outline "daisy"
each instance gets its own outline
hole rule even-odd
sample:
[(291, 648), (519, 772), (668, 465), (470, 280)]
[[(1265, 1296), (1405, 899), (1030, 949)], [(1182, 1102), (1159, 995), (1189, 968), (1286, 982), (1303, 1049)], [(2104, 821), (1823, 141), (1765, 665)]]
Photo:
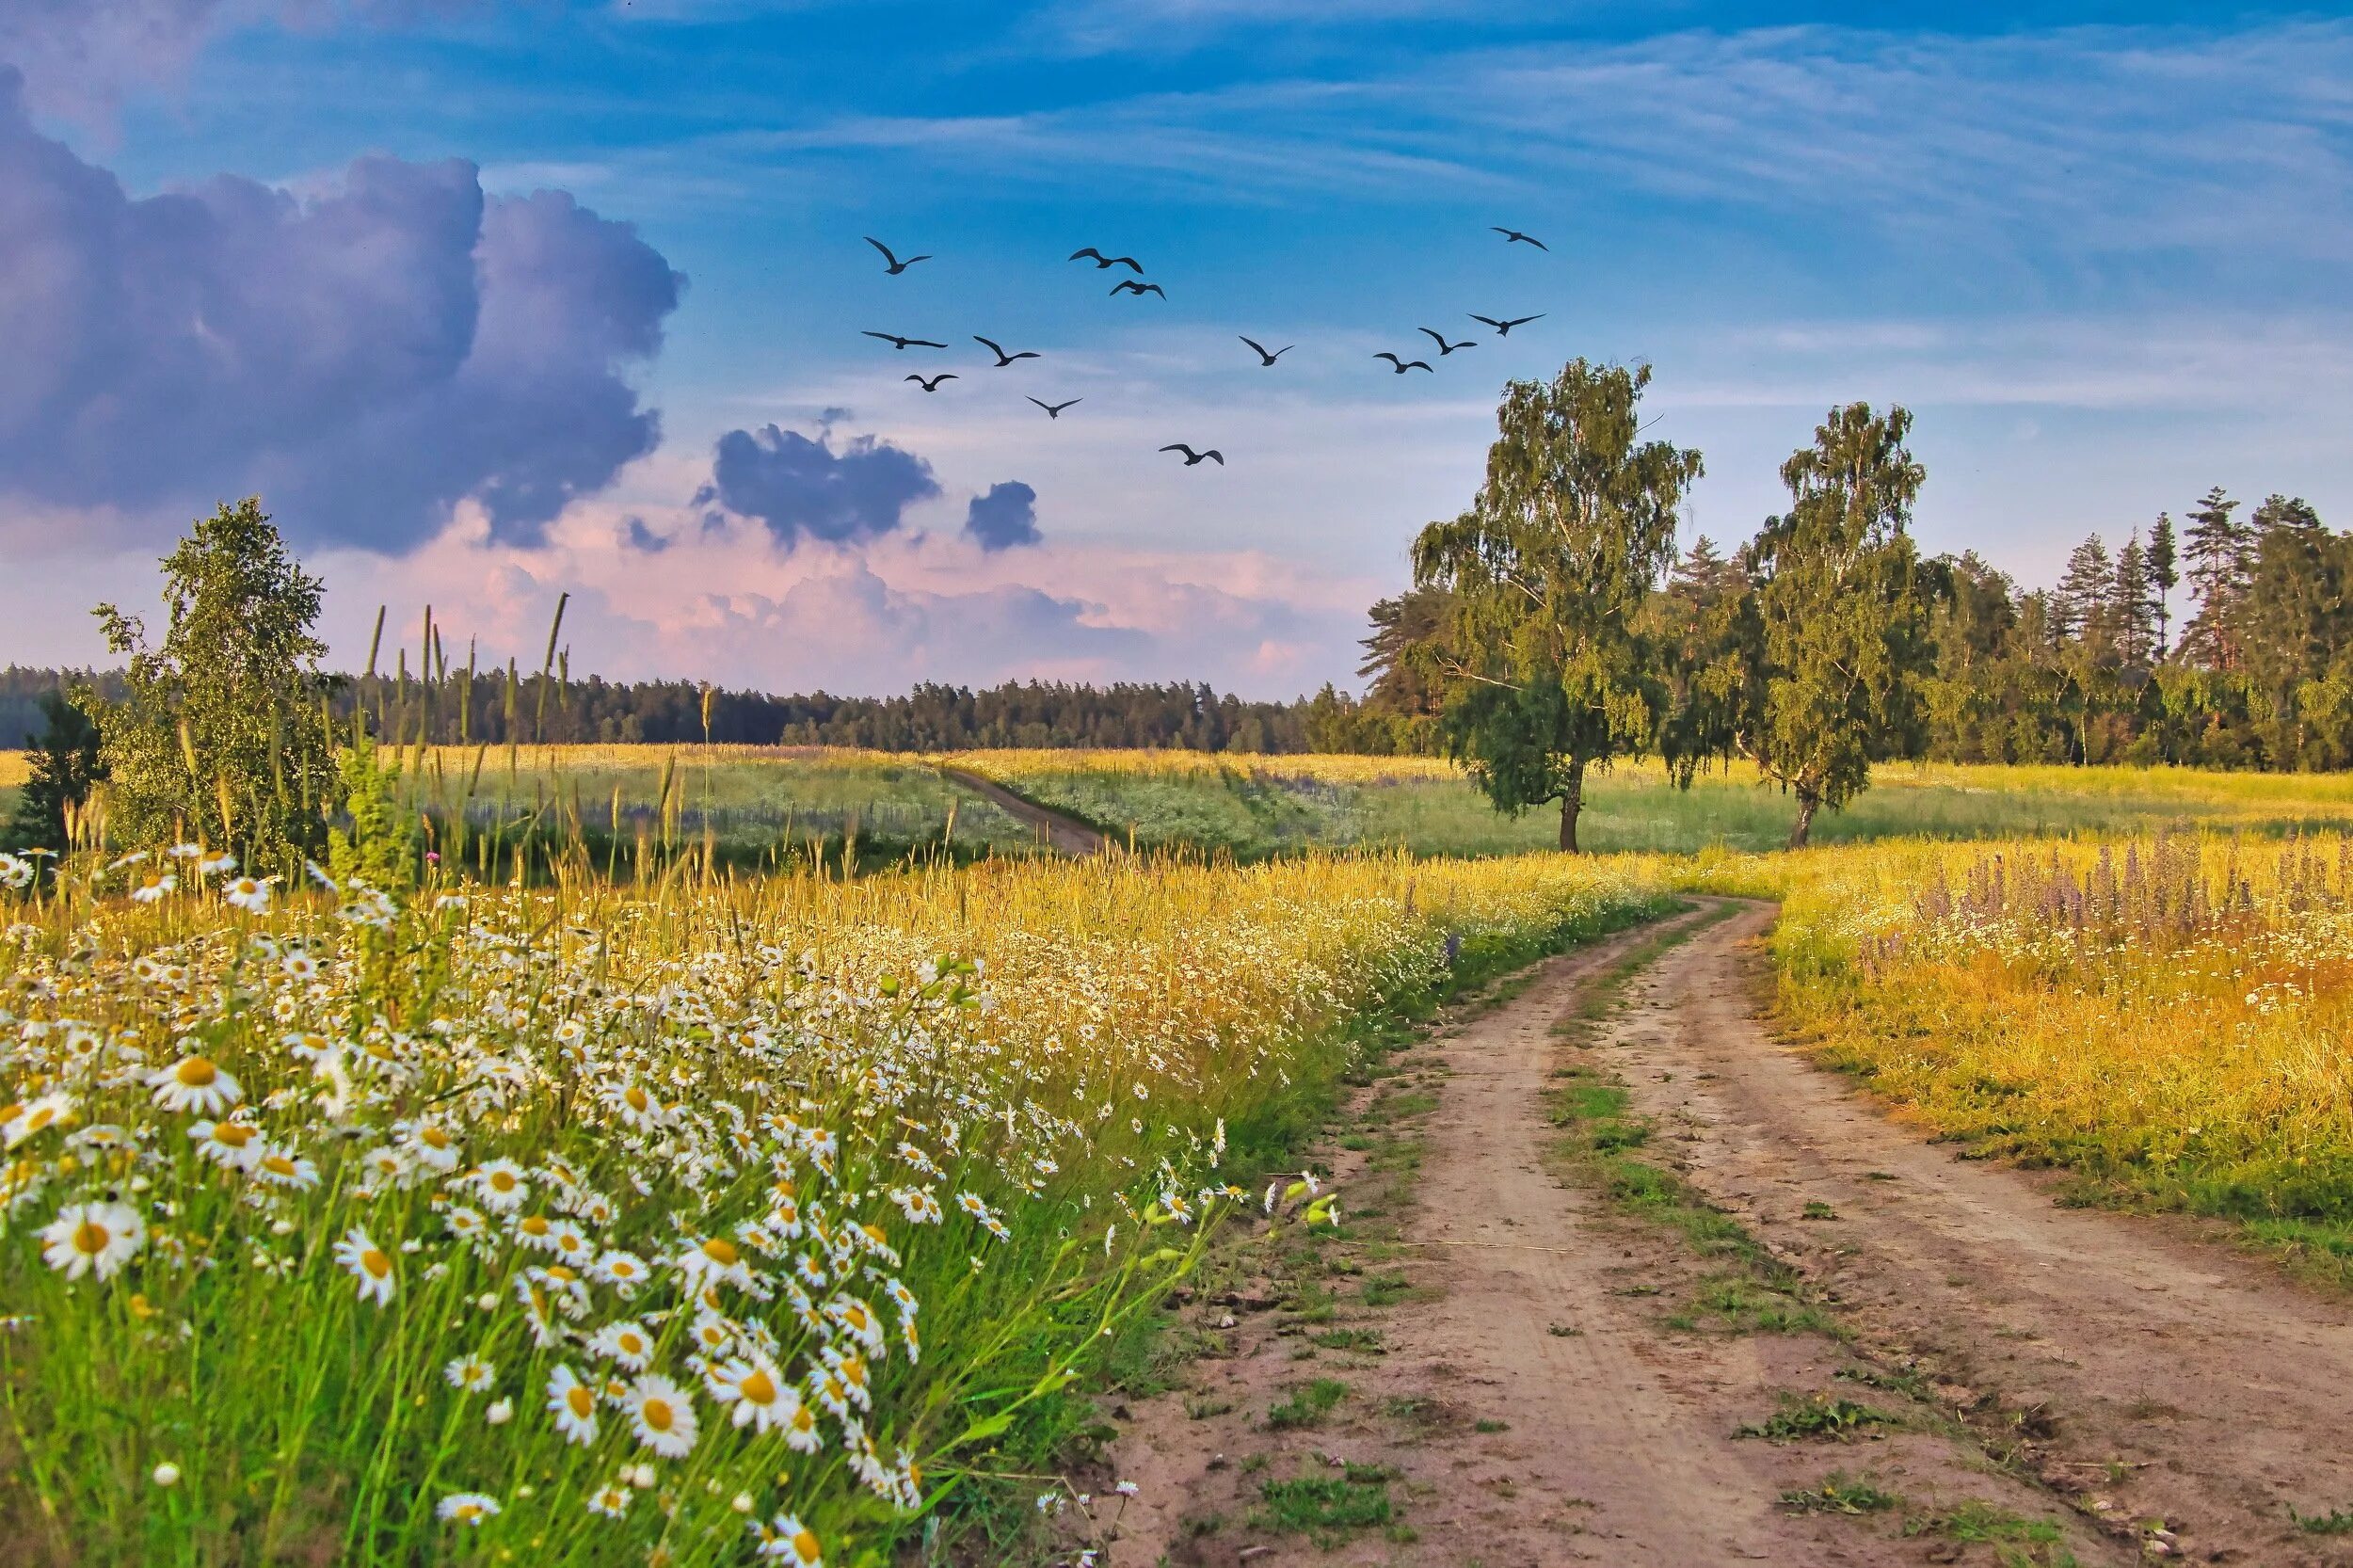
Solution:
[(690, 1332), (690, 1337), (696, 1349), (704, 1355), (715, 1357), (726, 1353), (735, 1342), (736, 1333), (734, 1326), (725, 1316), (715, 1312), (706, 1311), (698, 1316)]
[(666, 1377), (648, 1373), (639, 1377), (631, 1386), (625, 1406), (638, 1443), (664, 1458), (682, 1458), (693, 1450), (699, 1432), (690, 1396)]
[(234, 879), (224, 886), (222, 892), (225, 902), (257, 914), (267, 912), (271, 895), (268, 879), (258, 880), (248, 876)]
[(454, 1359), (444, 1368), (444, 1376), (451, 1385), (466, 1393), (485, 1392), (495, 1381), (495, 1368), (492, 1363), (478, 1355), (468, 1355)]
[(237, 863), (234, 856), (226, 852), (214, 852), (200, 848), (197, 852), (197, 871), (200, 875), (210, 875), (223, 873), (234, 870)]
[(784, 1560), (798, 1568), (824, 1568), (821, 1542), (794, 1514), (779, 1513), (772, 1522), (753, 1522), (751, 1528), (758, 1542), (756, 1555), (764, 1559)]
[(101, 1282), (111, 1277), (139, 1250), (146, 1237), (143, 1224), (136, 1210), (117, 1203), (88, 1203), (62, 1207), (54, 1222), (40, 1232), (46, 1263), (73, 1280), (93, 1270)]
[(291, 1151), (270, 1147), (258, 1157), (251, 1168), (252, 1175), (267, 1184), (307, 1191), (318, 1184), (318, 1172), (313, 1162)]
[(615, 1286), (625, 1299), (650, 1276), (651, 1269), (640, 1258), (627, 1251), (612, 1250), (603, 1254), (589, 1270), (589, 1274), (600, 1282)]
[(153, 904), (176, 889), (179, 883), (175, 874), (162, 873), (144, 878), (141, 884), (129, 894), (135, 901), (144, 904)]
[(287, 978), (298, 983), (306, 983), (317, 978), (320, 967), (317, 961), (302, 949), (289, 950), (280, 961), (280, 968)]
[(154, 1091), (153, 1101), (168, 1112), (178, 1113), (193, 1111), (202, 1114), (216, 1114), (241, 1100), (243, 1092), (234, 1079), (205, 1056), (190, 1054), (169, 1067), (150, 1075), (146, 1081)]
[(9, 1108), (8, 1113), (0, 1116), (0, 1139), (11, 1149), (49, 1127), (70, 1121), (73, 1114), (75, 1101), (64, 1092), (52, 1092), (23, 1105)]
[(530, 1189), (521, 1167), (511, 1160), (498, 1159), (483, 1163), (474, 1173), (472, 1180), (485, 1207), (496, 1212), (510, 1212), (529, 1197)]
[(733, 1358), (706, 1372), (706, 1383), (714, 1399), (724, 1405), (733, 1405), (732, 1423), (738, 1429), (749, 1426), (761, 1434), (781, 1423), (790, 1422), (802, 1407), (796, 1389), (767, 1356)]
[(553, 1417), (557, 1431), (566, 1440), (584, 1447), (594, 1442), (598, 1432), (595, 1386), (580, 1380), (568, 1365), (558, 1365), (551, 1374), (546, 1386), (545, 1407)]
[(578, 1225), (568, 1223), (557, 1223), (551, 1229), (545, 1246), (552, 1255), (568, 1263), (586, 1270), (594, 1259), (593, 1242)]
[(373, 1299), (379, 1307), (390, 1305), (396, 1288), (392, 1259), (376, 1246), (360, 1226), (352, 1226), (333, 1249), (336, 1262), (356, 1277), (360, 1299)]
[(605, 1326), (587, 1341), (587, 1348), (593, 1353), (615, 1362), (630, 1371), (642, 1371), (650, 1362), (654, 1349), (654, 1340), (641, 1324), (632, 1320), (622, 1320)]
[(825, 1314), (872, 1353), (880, 1353), (884, 1344), (884, 1327), (877, 1315), (856, 1297), (836, 1296), (825, 1304)]
[(428, 1169), (445, 1173), (455, 1169), (459, 1159), (457, 1141), (448, 1129), (430, 1120), (397, 1124), (395, 1130), (402, 1147), (412, 1158)]
[(516, 1222), (512, 1229), (513, 1239), (520, 1245), (538, 1251), (546, 1252), (553, 1250), (554, 1224), (543, 1214), (527, 1215)]
[(798, 1398), (797, 1389), (793, 1395), (792, 1411), (782, 1421), (786, 1442), (792, 1450), (807, 1454), (818, 1452), (822, 1446), (822, 1434), (818, 1424), (815, 1407)]
[(752, 1274), (738, 1244), (723, 1237), (711, 1237), (684, 1248), (674, 1261), (692, 1288), (698, 1290), (711, 1284), (722, 1281), (748, 1288), (752, 1283)]
[(627, 1485), (611, 1484), (600, 1488), (591, 1495), (585, 1505), (589, 1512), (607, 1517), (619, 1518), (625, 1515), (633, 1494)]
[(502, 1512), (501, 1505), (494, 1499), (485, 1495), (470, 1493), (456, 1493), (444, 1497), (437, 1506), (437, 1514), (441, 1519), (478, 1528), (485, 1519), (495, 1516)]
[(444, 1217), (444, 1222), (452, 1235), (460, 1240), (471, 1241), (479, 1240), (489, 1233), (488, 1222), (479, 1211), (466, 1206), (453, 1206)]

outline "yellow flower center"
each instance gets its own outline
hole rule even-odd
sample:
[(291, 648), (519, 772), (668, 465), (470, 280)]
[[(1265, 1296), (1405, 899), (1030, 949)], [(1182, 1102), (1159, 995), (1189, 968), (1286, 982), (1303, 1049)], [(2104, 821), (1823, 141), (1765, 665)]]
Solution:
[(72, 1232), (72, 1244), (76, 1252), (86, 1256), (95, 1256), (105, 1249), (111, 1240), (111, 1235), (106, 1227), (93, 1221), (84, 1220)]
[(594, 1397), (584, 1385), (575, 1385), (567, 1391), (566, 1402), (574, 1416), (584, 1419), (589, 1417), (594, 1413)]
[(578, 1275), (568, 1268), (559, 1264), (550, 1267), (547, 1272), (550, 1277), (568, 1284), (577, 1279)]
[(765, 1405), (775, 1401), (778, 1392), (776, 1384), (762, 1369), (755, 1368), (738, 1384), (739, 1392), (744, 1399), (755, 1404)]
[(584, 1240), (575, 1232), (567, 1231), (559, 1234), (556, 1238), (556, 1243), (560, 1250), (568, 1255), (578, 1253), (585, 1247)]
[(626, 1104), (634, 1111), (642, 1112), (648, 1110), (650, 1104), (650, 1097), (640, 1088), (633, 1084), (624, 1092), (623, 1097)]
[(722, 1238), (712, 1238), (701, 1243), (701, 1249), (705, 1256), (722, 1267), (732, 1267), (740, 1260), (740, 1251), (735, 1245)]
[(420, 1130), (419, 1141), (437, 1149), (448, 1148), (451, 1144), (452, 1141), (447, 1133), (436, 1126), (427, 1126)]
[(392, 1262), (388, 1256), (378, 1249), (369, 1248), (361, 1253), (360, 1260), (362, 1270), (371, 1276), (377, 1279), (388, 1277), (392, 1272)]
[(867, 1382), (867, 1367), (862, 1357), (852, 1356), (844, 1358), (841, 1368), (844, 1379), (853, 1386), (864, 1386)]
[(658, 1398), (651, 1398), (645, 1400), (641, 1407), (642, 1417), (646, 1425), (654, 1432), (668, 1432), (675, 1424), (675, 1414), (667, 1401)]
[(216, 1125), (213, 1135), (214, 1141), (232, 1148), (241, 1148), (255, 1136), (254, 1129), (246, 1125), (234, 1123), (224, 1123)]
[(792, 1418), (794, 1430), (805, 1432), (814, 1430), (815, 1424), (814, 1414), (805, 1406), (795, 1411)]
[(264, 1157), (261, 1162), (263, 1169), (274, 1175), (284, 1176), (292, 1176), (295, 1173), (295, 1167), (291, 1159), (282, 1155), (272, 1154)]
[(805, 1562), (815, 1562), (822, 1557), (821, 1544), (813, 1532), (804, 1528), (795, 1534), (792, 1544), (795, 1552)]
[(517, 1177), (510, 1172), (504, 1170), (492, 1171), (489, 1176), (489, 1185), (495, 1190), (502, 1192), (511, 1192), (518, 1186)]
[(212, 1062), (200, 1056), (192, 1056), (178, 1064), (173, 1070), (173, 1076), (181, 1085), (191, 1088), (202, 1088), (215, 1082), (219, 1072)]
[(34, 1111), (26, 1119), (26, 1128), (27, 1134), (40, 1130), (55, 1120), (56, 1112), (55, 1106), (43, 1106)]
[(520, 1222), (518, 1228), (525, 1234), (533, 1236), (542, 1236), (548, 1233), (551, 1227), (548, 1221), (542, 1216), (533, 1215), (525, 1218)]

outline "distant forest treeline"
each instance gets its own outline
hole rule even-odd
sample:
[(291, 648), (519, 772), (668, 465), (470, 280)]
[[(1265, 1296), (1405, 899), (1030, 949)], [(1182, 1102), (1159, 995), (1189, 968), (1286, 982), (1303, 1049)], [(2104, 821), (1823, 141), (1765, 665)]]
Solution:
[[(421, 720), (436, 743), (664, 744), (826, 744), (900, 751), (1000, 748), (1084, 747), (1296, 752), (1309, 750), (1310, 702), (1254, 702), (1191, 684), (1088, 686), (1013, 681), (986, 690), (924, 683), (904, 696), (878, 698), (710, 690), (689, 681), (614, 682), (481, 672), (471, 678), (456, 669), (429, 685), (413, 677), (346, 678), (332, 699), (341, 719), (361, 702), (403, 740), (413, 739)], [(22, 747), (45, 728), (38, 701), (43, 693), (88, 682), (110, 700), (120, 696), (118, 673), (8, 666), (0, 672), (0, 746)]]
[[(1898, 754), (1951, 761), (2177, 763), (2235, 769), (2335, 769), (2353, 766), (2353, 536), (2330, 531), (2306, 502), (2274, 495), (2249, 511), (2217, 488), (2185, 514), (2179, 534), (2169, 516), (2113, 550), (2096, 535), (2075, 548), (2057, 586), (2027, 590), (1972, 552), (1921, 562), (1923, 655)], [(1427, 752), (1440, 750), (1436, 716), (1445, 698), (1410, 650), (1435, 638), (1446, 609), (1439, 590), (1423, 589), (1374, 605), (1363, 699), (1331, 688), (1291, 702), (1249, 702), (1203, 685), (1007, 683), (983, 691), (934, 683), (885, 699), (725, 691), (683, 681), (625, 682), (452, 670), (429, 684), (403, 675), (342, 680), (333, 700), (343, 717), (362, 702), (404, 741), (423, 724), (436, 742), (824, 744), (897, 751), (1062, 747), (1157, 748), (1248, 752)], [(1748, 579), (1745, 552), (1724, 555), (1704, 538), (1654, 595), (1648, 613), (1657, 646), (1671, 649)], [(117, 674), (11, 667), (0, 671), (0, 745), (17, 747), (41, 729), (40, 694), (81, 681), (118, 696)]]

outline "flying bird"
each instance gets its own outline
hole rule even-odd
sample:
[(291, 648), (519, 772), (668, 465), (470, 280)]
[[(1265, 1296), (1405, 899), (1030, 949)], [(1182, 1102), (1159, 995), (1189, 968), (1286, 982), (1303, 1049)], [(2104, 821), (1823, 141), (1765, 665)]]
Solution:
[(974, 341), (989, 348), (997, 357), (997, 368), (1001, 368), (1020, 360), (1041, 358), (1036, 351), (1023, 351), (1008, 355), (997, 342), (975, 334)]
[(948, 346), (943, 343), (902, 337), (885, 332), (864, 330), (862, 334), (889, 343), (897, 350), (904, 350), (911, 346), (933, 348), (944, 348)]
[(910, 374), (903, 379), (917, 382), (924, 392), (935, 392), (940, 384), (947, 379), (958, 378), (955, 373), (939, 373), (928, 379), (917, 374)]
[(1426, 328), (1417, 329), (1434, 340), (1443, 358), (1458, 350), (1477, 345), (1476, 340), (1467, 340), (1450, 344), (1439, 331)]
[(1074, 252), (1066, 260), (1074, 261), (1085, 258), (1094, 260), (1098, 270), (1120, 264), (1127, 265), (1140, 277), (1144, 271), (1137, 260), (1129, 256), (1106, 257), (1097, 248), (1088, 247)]
[(1495, 328), (1499, 336), (1507, 336), (1511, 328), (1543, 318), (1545, 312), (1530, 316), (1502, 320), (1471, 313), (1470, 318), (1479, 321)]
[(1262, 344), (1245, 335), (1239, 339), (1259, 355), (1262, 367), (1272, 367), (1282, 355), (1297, 345), (1287, 345), (1284, 349), (1269, 352)]
[(1493, 231), (1505, 235), (1508, 243), (1527, 243), (1548, 252), (1548, 247), (1527, 233), (1498, 226), (1490, 226)]
[(880, 241), (870, 236), (863, 236), (869, 244), (875, 248), (886, 260), (888, 276), (898, 276), (917, 263), (934, 258), (928, 254), (913, 256), (904, 261), (898, 259), (890, 249)]
[(1173, 443), (1158, 449), (1162, 452), (1178, 452), (1184, 454), (1186, 467), (1195, 466), (1206, 459), (1214, 460), (1221, 466), (1225, 466), (1225, 460), (1220, 451), (1212, 449), (1197, 453), (1188, 445), (1181, 443)]
[(1059, 404), (1048, 404), (1032, 396), (1027, 399), (1048, 413), (1049, 419), (1058, 419), (1060, 412), (1083, 399), (1073, 398)]
[(1376, 359), (1388, 360), (1393, 366), (1395, 374), (1402, 375), (1411, 368), (1418, 368), (1428, 372), (1433, 368), (1422, 360), (1401, 360), (1397, 355), (1385, 351), (1373, 355)]
[(1111, 293), (1114, 296), (1124, 293), (1132, 293), (1140, 296), (1146, 293), (1158, 295), (1165, 300), (1165, 291), (1157, 283), (1146, 283), (1130, 280), (1121, 281), (1113, 287)]

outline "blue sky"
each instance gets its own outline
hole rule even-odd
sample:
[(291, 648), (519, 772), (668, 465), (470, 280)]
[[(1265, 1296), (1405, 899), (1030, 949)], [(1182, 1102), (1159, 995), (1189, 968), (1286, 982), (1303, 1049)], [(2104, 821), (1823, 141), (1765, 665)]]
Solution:
[[(1, 659), (92, 658), (88, 602), (152, 597), (152, 562), (192, 509), (256, 487), (328, 578), (337, 651), (359, 652), (379, 600), (528, 652), (557, 592), (571, 591), (575, 667), (845, 690), (1019, 675), (1205, 680), (1274, 696), (1349, 677), (1366, 600), (1401, 585), (1412, 532), (1470, 499), (1500, 384), (1583, 356), (1653, 362), (1655, 430), (1706, 453), (1686, 533), (1742, 538), (1776, 503), (1775, 468), (1833, 400), (1904, 401), (1930, 475), (1916, 524), (1928, 550), (1975, 548), (2037, 582), (2089, 530), (2116, 537), (2213, 486), (2305, 494), (2333, 521), (2352, 506), (2353, 24), (2289, 8), (1935, 6), (1847, 24), (1852, 8), (1364, 0), (1066, 0), (1026, 6), (692, 0), (498, 5), (483, 0), (29, 0), (0, 23), (0, 56), (24, 75), (13, 155), (0, 149), (0, 206), (31, 217), (0, 242), (0, 313), (40, 373), (0, 407)], [(1107, 298), (1110, 276), (1062, 258), (1086, 244), (1140, 256), (1168, 298)], [(1397, 377), (1371, 354), (1428, 350), (1423, 325), (1481, 343)], [(1171, 440), (1220, 447), (1229, 465), (1188, 470), (1152, 449)], [(863, 233), (937, 259), (886, 278)], [(951, 352), (893, 354), (864, 328), (946, 340)], [(1045, 356), (998, 371), (972, 333)], [(1468, 313), (1545, 317), (1496, 342)], [(918, 363), (958, 376), (930, 396), (897, 379)], [(1234, 336), (1301, 346), (1265, 371)], [(1541, 235), (1549, 252), (1503, 243), (1491, 222)], [(1023, 397), (1084, 400), (1051, 422)]]

